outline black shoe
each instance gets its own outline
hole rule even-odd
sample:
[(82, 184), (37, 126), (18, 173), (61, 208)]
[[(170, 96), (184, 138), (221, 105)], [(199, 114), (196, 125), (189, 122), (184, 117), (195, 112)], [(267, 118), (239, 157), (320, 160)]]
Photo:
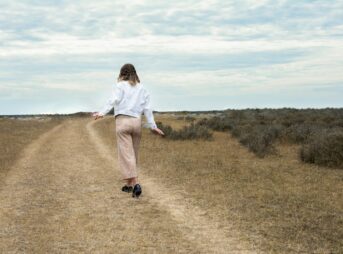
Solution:
[(137, 198), (141, 195), (142, 191), (141, 186), (138, 184), (136, 184), (133, 189), (132, 197), (136, 197)]
[(133, 187), (131, 186), (124, 185), (122, 188), (122, 191), (127, 192), (129, 193), (133, 191)]

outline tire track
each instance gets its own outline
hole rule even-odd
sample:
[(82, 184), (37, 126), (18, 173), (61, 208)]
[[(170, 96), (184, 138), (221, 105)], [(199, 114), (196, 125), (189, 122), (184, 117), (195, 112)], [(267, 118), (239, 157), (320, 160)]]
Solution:
[[(192, 242), (197, 246), (198, 246), (202, 253), (256, 253), (252, 247), (248, 246), (234, 229), (222, 229), (220, 221), (213, 221), (206, 217), (206, 212), (190, 204), (182, 193), (183, 192), (167, 189), (148, 176), (144, 174), (144, 169), (141, 169), (139, 175), (140, 180), (143, 190), (142, 199), (148, 199), (163, 210), (167, 211), (178, 225), (184, 236), (187, 240)], [(116, 163), (116, 159), (111, 151), (101, 139), (94, 128), (95, 121), (90, 121), (87, 125), (87, 129), (92, 140), (97, 149), (102, 155), (102, 157), (106, 159), (112, 163)]]
[(0, 253), (7, 253), (150, 253), (200, 253), (199, 248), (183, 238), (177, 227), (171, 223), (171, 219), (168, 213), (160, 210), (151, 202), (147, 200), (134, 200), (126, 193), (121, 192), (117, 173), (113, 168), (113, 161), (104, 160), (90, 139), (89, 133), (85, 126), (89, 120), (77, 118), (65, 120), (61, 126), (56, 127), (28, 146), (23, 155), (15, 165), (0, 192)]

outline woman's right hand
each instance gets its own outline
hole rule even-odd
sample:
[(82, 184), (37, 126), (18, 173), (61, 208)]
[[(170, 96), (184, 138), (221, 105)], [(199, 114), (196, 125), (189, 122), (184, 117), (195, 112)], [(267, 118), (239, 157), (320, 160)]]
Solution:
[(96, 120), (103, 117), (103, 115), (98, 112), (94, 112), (96, 113), (92, 113), (92, 115), (94, 118), (94, 120)]
[(166, 135), (163, 133), (163, 131), (156, 127), (157, 128), (152, 128), (151, 130), (156, 133), (162, 136)]

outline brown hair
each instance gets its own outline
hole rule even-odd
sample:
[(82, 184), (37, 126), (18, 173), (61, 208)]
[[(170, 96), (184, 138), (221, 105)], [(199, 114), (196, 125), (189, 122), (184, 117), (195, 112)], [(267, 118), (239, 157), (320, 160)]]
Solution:
[(118, 80), (118, 82), (122, 80), (128, 81), (131, 85), (135, 85), (138, 83), (140, 83), (140, 80), (136, 72), (135, 68), (132, 64), (128, 63), (122, 66), (120, 70), (120, 73), (117, 80)]

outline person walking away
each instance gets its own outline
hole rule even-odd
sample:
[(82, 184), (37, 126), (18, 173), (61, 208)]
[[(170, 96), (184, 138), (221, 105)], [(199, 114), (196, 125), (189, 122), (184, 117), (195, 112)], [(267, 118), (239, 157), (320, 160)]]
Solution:
[(95, 120), (101, 118), (114, 108), (118, 156), (119, 167), (122, 173), (122, 179), (127, 183), (122, 187), (122, 191), (130, 193), (132, 192), (132, 197), (139, 197), (142, 192), (142, 188), (138, 182), (138, 170), (137, 170), (139, 146), (141, 138), (141, 125), (142, 114), (144, 114), (146, 118), (148, 126), (153, 132), (162, 136), (164, 135), (163, 131), (158, 128), (155, 122), (150, 103), (150, 95), (142, 83), (141, 83), (135, 68), (132, 64), (129, 63), (122, 65), (116, 84), (113, 85), (112, 93), (109, 99), (103, 108), (98, 112), (92, 114)]

